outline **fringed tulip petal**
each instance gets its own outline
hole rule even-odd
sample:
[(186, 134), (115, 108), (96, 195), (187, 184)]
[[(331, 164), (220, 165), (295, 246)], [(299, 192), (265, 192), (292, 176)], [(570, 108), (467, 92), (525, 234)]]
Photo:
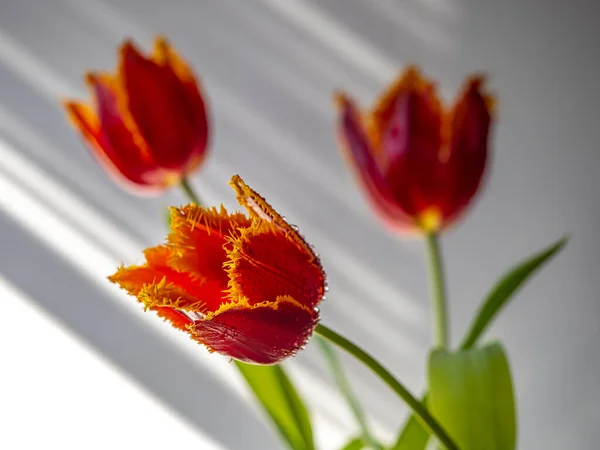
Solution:
[(237, 239), (232, 240), (233, 248), (228, 255), (227, 271), (230, 279), (230, 294), (233, 301), (242, 298), (252, 305), (264, 302), (273, 302), (280, 296), (291, 297), (310, 309), (314, 308), (320, 301), (324, 294), (324, 280), (321, 266), (316, 263), (313, 255), (269, 222), (259, 222), (242, 232)]
[(195, 322), (190, 331), (192, 338), (205, 345), (211, 350), (232, 358), (246, 362), (265, 365), (278, 363), (288, 357), (295, 355), (307, 342), (318, 322), (318, 315), (310, 312), (282, 296), (276, 301), (250, 307), (243, 305), (230, 307), (219, 313), (205, 320)]
[(190, 274), (178, 271), (168, 264), (173, 254), (170, 248), (163, 246), (159, 246), (145, 250), (146, 265), (122, 267), (108, 279), (115, 283), (135, 297), (148, 308), (152, 308), (167, 306), (182, 310), (204, 313), (218, 309), (224, 300), (224, 296), (220, 285), (210, 280), (198, 280)]
[(188, 317), (185, 313), (182, 312), (169, 307), (157, 307), (151, 309), (157, 312), (158, 315), (166, 320), (174, 327), (183, 331), (188, 331), (189, 327), (193, 325), (194, 321)]
[(170, 265), (178, 270), (188, 273), (198, 279), (207, 279), (219, 282), (222, 289), (226, 289), (228, 282), (228, 278), (223, 269), (228, 256), (225, 246), (232, 247), (228, 244), (230, 236), (239, 234), (238, 230), (249, 227), (252, 222), (242, 214), (228, 214), (225, 208), (221, 206), (220, 210), (213, 208), (203, 208), (191, 203), (181, 208), (171, 208), (171, 232), (167, 238), (169, 247), (173, 249), (173, 255), (170, 261)]
[(192, 338), (212, 350), (233, 358), (256, 364), (275, 364), (294, 354), (305, 345), (319, 320), (318, 304), (325, 294), (325, 276), (318, 257), (296, 228), (291, 226), (258, 194), (245, 184), (240, 177), (234, 176), (231, 181), (239, 200), (252, 213), (250, 218), (238, 213), (230, 214), (223, 208), (202, 208), (194, 204), (172, 209), (171, 228), (166, 245), (150, 248), (145, 252), (146, 265), (122, 267), (110, 279), (175, 326), (189, 333)]
[(231, 178), (230, 184), (236, 194), (237, 199), (241, 206), (245, 207), (250, 214), (252, 218), (262, 220), (273, 224), (279, 230), (304, 249), (307, 254), (311, 256), (311, 261), (315, 261), (320, 264), (317, 256), (310, 245), (306, 241), (299, 232), (298, 228), (291, 225), (272, 207), (267, 203), (265, 199), (247, 185), (244, 182), (237, 174)]

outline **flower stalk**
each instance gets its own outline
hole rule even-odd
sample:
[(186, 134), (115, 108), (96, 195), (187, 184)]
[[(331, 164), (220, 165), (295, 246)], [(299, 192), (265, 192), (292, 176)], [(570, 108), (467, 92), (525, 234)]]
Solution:
[(445, 276), (443, 268), (443, 264), (438, 236), (437, 232), (427, 232), (424, 237), (426, 245), (428, 258), (428, 266), (430, 282), (430, 290), (433, 320), (433, 337), (435, 346), (444, 349), (448, 348), (449, 342), (449, 333), (447, 309), (446, 288)]
[(186, 177), (181, 180), (181, 184), (180, 185), (182, 189), (189, 199), (192, 202), (199, 206), (203, 206), (203, 202), (201, 200), (199, 196), (191, 186), (187, 177)]
[(368, 367), (403, 400), (421, 422), (423, 426), (433, 434), (445, 446), (447, 450), (459, 450), (458, 447), (437, 420), (432, 416), (424, 405), (408, 391), (408, 389), (398, 380), (382, 365), (370, 355), (352, 342), (324, 325), (320, 324), (315, 328), (315, 333), (335, 344), (356, 358)]

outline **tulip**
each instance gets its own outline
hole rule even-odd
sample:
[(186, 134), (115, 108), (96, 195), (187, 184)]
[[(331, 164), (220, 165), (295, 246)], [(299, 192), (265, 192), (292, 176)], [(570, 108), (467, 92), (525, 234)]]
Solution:
[(131, 41), (127, 41), (120, 47), (120, 60), (115, 74), (93, 72), (86, 74), (85, 79), (92, 92), (93, 101), (90, 105), (77, 101), (66, 101), (65, 106), (68, 118), (83, 137), (98, 162), (117, 180), (137, 193), (146, 194), (158, 193), (169, 187), (179, 183), (202, 164), (206, 156), (208, 137), (208, 127), (205, 103), (196, 79), (187, 65), (163, 38), (156, 38), (152, 55), (148, 58), (141, 54)]
[(472, 201), (480, 186), (488, 157), (488, 138), (494, 99), (483, 90), (484, 80), (480, 75), (467, 80), (461, 94), (452, 108), (445, 108), (439, 100), (434, 84), (423, 76), (417, 68), (409, 67), (380, 99), (372, 111), (361, 113), (350, 97), (341, 92), (335, 96), (339, 112), (339, 133), (342, 147), (373, 205), (386, 224), (395, 230), (403, 232), (432, 233), (443, 229), (458, 219)]
[(325, 293), (325, 275), (317, 255), (294, 227), (288, 224), (269, 204), (238, 177), (234, 176), (231, 181), (240, 203), (250, 212), (250, 217), (240, 213), (229, 214), (224, 208), (204, 208), (194, 204), (171, 210), (171, 231), (165, 244), (145, 250), (145, 265), (122, 267), (108, 279), (135, 296), (148, 309), (153, 310), (210, 350), (244, 362), (259, 364), (275, 364), (294, 354), (304, 346), (317, 325), (319, 318), (318, 305)]

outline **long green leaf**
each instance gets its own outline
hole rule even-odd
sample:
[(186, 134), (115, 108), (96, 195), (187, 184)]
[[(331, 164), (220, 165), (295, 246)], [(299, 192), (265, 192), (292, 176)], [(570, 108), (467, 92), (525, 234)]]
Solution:
[(562, 248), (568, 242), (568, 237), (564, 237), (546, 249), (542, 251), (515, 267), (500, 280), (488, 295), (486, 299), (480, 308), (473, 322), (460, 347), (460, 348), (465, 349), (472, 347), (484, 331), (489, 324), (517, 290), (530, 278), (530, 276)]
[[(499, 280), (487, 296), (474, 319), (470, 328), (459, 348), (466, 349), (473, 347), (497, 314), (508, 302), (519, 289), (530, 279), (532, 275), (554, 256), (568, 241), (568, 237), (564, 237), (552, 245), (523, 261), (517, 265)], [(412, 414), (403, 428), (391, 450), (425, 450), (429, 438), (429, 434)]]
[(317, 335), (317, 341), (334, 377), (336, 383), (360, 427), (362, 434), (362, 443), (373, 450), (381, 450), (382, 447), (372, 434), (370, 430), (363, 410), (358, 399), (354, 394), (350, 385), (349, 381), (346, 377), (344, 370), (334, 348), (323, 338)]
[(272, 366), (260, 366), (247, 364), (236, 361), (235, 363), (241, 373), (252, 390), (255, 396), (276, 426), (289, 448), (296, 450), (314, 450), (314, 444), (311, 424), (308, 412), (301, 398), (283, 369), (280, 365)]
[[(429, 433), (421, 424), (413, 414), (411, 414), (401, 431), (401, 432), (391, 450), (425, 450), (429, 438)], [(427, 394), (422, 399), (422, 403), (426, 404), (427, 398)]]
[(438, 419), (462, 450), (513, 450), (516, 446), (516, 418), (513, 387), (508, 363), (502, 344), (494, 343), (479, 348), (455, 352), (439, 349), (431, 352), (429, 360), (429, 377), (430, 393), (428, 403), (431, 413)]
[(361, 450), (365, 448), (365, 445), (362, 438), (361, 437), (357, 437), (348, 442), (341, 450)]

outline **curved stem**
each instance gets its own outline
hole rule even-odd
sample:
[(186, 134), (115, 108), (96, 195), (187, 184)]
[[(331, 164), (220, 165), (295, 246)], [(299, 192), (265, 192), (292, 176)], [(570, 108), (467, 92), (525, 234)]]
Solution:
[(445, 279), (438, 236), (436, 232), (430, 232), (425, 234), (425, 240), (427, 248), (431, 295), (433, 318), (434, 342), (437, 347), (448, 348), (448, 334), (449, 336), (448, 326), (446, 292)]
[(180, 185), (182, 189), (191, 201), (196, 204), (200, 206), (203, 204), (199, 197), (193, 189), (189, 183), (189, 181), (187, 178), (183, 178)]
[(429, 430), (448, 450), (460, 450), (452, 439), (437, 421), (421, 403), (386, 369), (376, 360), (363, 350), (347, 339), (334, 331), (319, 323), (315, 330), (319, 335), (342, 348), (367, 366), (399, 396), (410, 408), (417, 418), (419, 418), (425, 428)]
[(318, 341), (324, 356), (328, 363), (337, 385), (353, 413), (360, 427), (363, 441), (366, 446), (374, 450), (383, 450), (383, 448), (377, 441), (371, 433), (368, 426), (365, 415), (359, 402), (351, 388), (350, 384), (345, 374), (340, 361), (333, 348), (326, 339), (319, 336)]

